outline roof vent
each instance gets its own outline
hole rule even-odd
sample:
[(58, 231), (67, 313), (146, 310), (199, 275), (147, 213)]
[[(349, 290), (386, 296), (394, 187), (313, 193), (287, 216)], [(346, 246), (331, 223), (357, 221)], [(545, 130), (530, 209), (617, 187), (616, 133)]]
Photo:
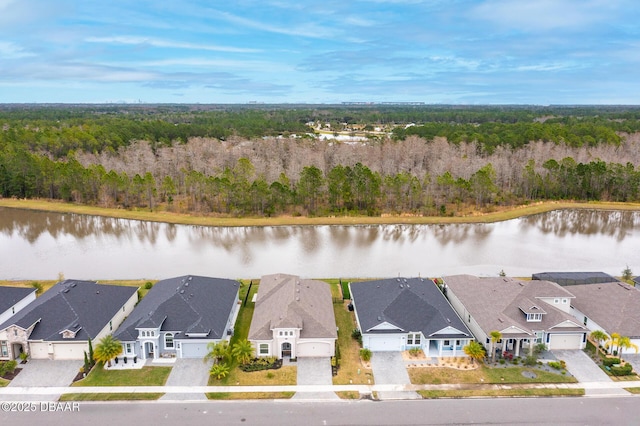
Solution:
[(378, 316), (377, 319), (378, 321), (382, 321), (382, 317), (380, 316)]
[(180, 290), (180, 294), (184, 294), (184, 290)]
[(403, 288), (403, 285), (401, 284), (398, 286), (401, 288)]
[(406, 277), (405, 279), (402, 280), (406, 283), (407, 281)]
[(188, 279), (190, 282), (192, 280), (192, 276), (189, 276)]
[(397, 281), (400, 282), (400, 278), (397, 278)]
[(64, 288), (62, 292), (64, 293), (68, 293), (70, 289), (68, 288)]
[(187, 287), (189, 286), (189, 285), (188, 281), (187, 283), (184, 284), (186, 288)]
[(77, 285), (76, 281), (75, 283), (74, 281), (71, 285), (71, 287), (76, 287)]
[(96, 294), (100, 294), (100, 291), (98, 290), (97, 289)]
[(505, 321), (501, 318), (498, 318), (498, 321), (502, 323)]
[(408, 284), (405, 286), (408, 288), (410, 288), (410, 285)]

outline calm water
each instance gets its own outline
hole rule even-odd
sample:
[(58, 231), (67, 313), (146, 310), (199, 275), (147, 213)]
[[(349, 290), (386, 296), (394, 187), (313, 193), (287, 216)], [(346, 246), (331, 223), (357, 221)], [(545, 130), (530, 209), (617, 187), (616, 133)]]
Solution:
[(234, 228), (175, 225), (78, 215), (49, 213), (0, 208), (0, 279), (56, 279), (61, 272), (66, 278), (85, 279), (162, 278), (186, 274), (236, 278), (253, 278), (272, 273), (281, 272), (316, 278), (342, 277), (436, 276), (464, 273), (495, 276), (502, 270), (512, 276), (524, 276), (543, 271), (602, 271), (619, 276), (626, 265), (640, 275), (640, 212), (558, 211), (492, 224), (424, 225), (240, 227)]

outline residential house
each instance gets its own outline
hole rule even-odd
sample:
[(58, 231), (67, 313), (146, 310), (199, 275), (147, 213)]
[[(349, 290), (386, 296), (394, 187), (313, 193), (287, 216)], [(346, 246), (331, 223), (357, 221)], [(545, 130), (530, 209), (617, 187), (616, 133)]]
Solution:
[(390, 279), (349, 283), (358, 328), (362, 334), (363, 347), (375, 351), (401, 351), (413, 348), (420, 348), (429, 356), (443, 357), (452, 356), (466, 356), (463, 349), (473, 338), (472, 334), (465, 324), (459, 317), (437, 286), (432, 280), (423, 278), (394, 278)]
[[(5, 322), (14, 315), (30, 303), (36, 299), (36, 290), (33, 288), (7, 287), (0, 287), (0, 324)], [(19, 346), (17, 351), (13, 351), (7, 340), (0, 340), (0, 360), (5, 360), (19, 357)]]
[[(640, 347), (640, 292), (632, 286), (622, 282), (603, 283), (571, 286), (571, 291), (576, 297), (571, 304), (571, 311), (577, 320), (586, 326), (590, 331), (601, 330), (605, 332), (610, 336), (612, 332), (624, 336), (629, 337), (632, 343)], [(623, 348), (621, 353), (635, 353), (635, 348)]]
[(283, 274), (262, 276), (255, 300), (255, 308), (248, 337), (256, 350), (256, 356), (274, 356), (278, 358), (319, 357), (329, 357), (334, 355), (337, 331), (330, 288), (328, 283), (316, 280), (302, 279), (298, 276)]
[(491, 331), (498, 331), (503, 335), (499, 347), (503, 350), (513, 351), (515, 356), (519, 356), (522, 348), (532, 350), (535, 344), (544, 343), (548, 349), (581, 349), (585, 347), (588, 330), (581, 322), (577, 321), (570, 311), (571, 302), (575, 299), (574, 295), (565, 288), (553, 282), (541, 280), (521, 280), (505, 277), (480, 278), (469, 275), (457, 275), (442, 278), (446, 294), (453, 307), (474, 334), (477, 340), (485, 345), (487, 349), (491, 349), (490, 336)]
[(65, 280), (55, 285), (12, 317), (0, 325), (0, 340), (9, 350), (9, 358), (14, 358), (21, 352), (27, 352), (32, 359), (82, 360), (90, 339), (94, 342), (113, 332), (133, 309), (138, 300), (136, 287), (107, 285), (91, 281)]
[(114, 335), (123, 345), (123, 351), (120, 357), (124, 362), (128, 359), (187, 358), (202, 358), (208, 353), (207, 345), (229, 339), (232, 335), (239, 308), (239, 293), (240, 283), (234, 280), (190, 275), (161, 280), (153, 286)]

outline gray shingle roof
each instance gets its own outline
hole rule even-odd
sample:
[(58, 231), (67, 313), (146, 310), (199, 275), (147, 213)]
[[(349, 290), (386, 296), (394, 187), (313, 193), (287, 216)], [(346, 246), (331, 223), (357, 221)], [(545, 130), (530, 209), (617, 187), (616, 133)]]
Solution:
[[(513, 326), (523, 330), (529, 335), (536, 331), (548, 330), (565, 321), (572, 321), (577, 327), (567, 327), (562, 330), (569, 331), (585, 329), (573, 316), (538, 298), (560, 298), (573, 299), (574, 295), (559, 285), (550, 281), (534, 280), (529, 281), (503, 277), (493, 277), (481, 278), (469, 275), (457, 275), (442, 278), (449, 291), (456, 296), (486, 333), (495, 330), (501, 331)], [(541, 313), (545, 312), (540, 322), (527, 322), (525, 313)]]
[(37, 291), (33, 288), (8, 287), (0, 287), (0, 314), (6, 311), (13, 306), (18, 302), (26, 297), (31, 293)]
[(226, 328), (227, 321), (237, 302), (240, 283), (234, 280), (196, 276), (182, 276), (159, 281), (153, 286), (115, 333), (114, 337), (122, 341), (135, 341), (138, 336), (137, 328), (159, 328), (163, 331), (182, 332), (178, 337), (182, 339), (188, 338), (184, 333), (199, 333), (206, 334), (206, 339), (222, 339), (226, 334)]
[(640, 291), (625, 283), (617, 282), (572, 286), (571, 290), (577, 298), (571, 304), (594, 321), (608, 333), (616, 332), (624, 336), (635, 338), (640, 338)]
[[(137, 291), (135, 287), (98, 284), (92, 281), (63, 280), (55, 285), (6, 322), (0, 326), (0, 330), (14, 324), (25, 329), (38, 322), (28, 340), (59, 341), (80, 341), (94, 338)], [(75, 337), (63, 339), (61, 334), (64, 330), (77, 331)]]
[(603, 272), (543, 272), (531, 275), (533, 280), (544, 280), (554, 282), (562, 286), (598, 283), (619, 281), (610, 275)]
[(337, 333), (330, 287), (328, 283), (316, 280), (302, 279), (298, 276), (283, 274), (275, 274), (262, 277), (259, 285), (253, 317), (249, 332), (249, 340), (272, 340), (274, 328), (301, 328), (300, 338), (337, 338)]
[(354, 282), (350, 284), (352, 298), (354, 302), (362, 333), (375, 332), (370, 330), (378, 325), (387, 322), (398, 327), (404, 332), (415, 332), (420, 331), (427, 336), (451, 326), (463, 334), (438, 335), (444, 337), (472, 336), (470, 332), (432, 280), (421, 278), (395, 278), (372, 281)]

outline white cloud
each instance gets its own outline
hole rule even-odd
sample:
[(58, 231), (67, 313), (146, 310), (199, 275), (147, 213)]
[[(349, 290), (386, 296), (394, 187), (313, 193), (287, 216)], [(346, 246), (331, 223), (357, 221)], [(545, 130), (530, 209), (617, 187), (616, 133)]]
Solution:
[(22, 58), (32, 56), (34, 56), (34, 54), (26, 51), (19, 46), (11, 42), (6, 42), (0, 41), (0, 56), (3, 59), (11, 59)]
[(86, 42), (95, 43), (115, 44), (136, 45), (146, 45), (156, 47), (181, 49), (214, 51), (236, 53), (255, 53), (261, 51), (256, 49), (223, 46), (208, 44), (202, 44), (179, 42), (171, 41), (148, 37), (130, 36), (117, 36), (115, 37), (90, 37), (85, 39)]

